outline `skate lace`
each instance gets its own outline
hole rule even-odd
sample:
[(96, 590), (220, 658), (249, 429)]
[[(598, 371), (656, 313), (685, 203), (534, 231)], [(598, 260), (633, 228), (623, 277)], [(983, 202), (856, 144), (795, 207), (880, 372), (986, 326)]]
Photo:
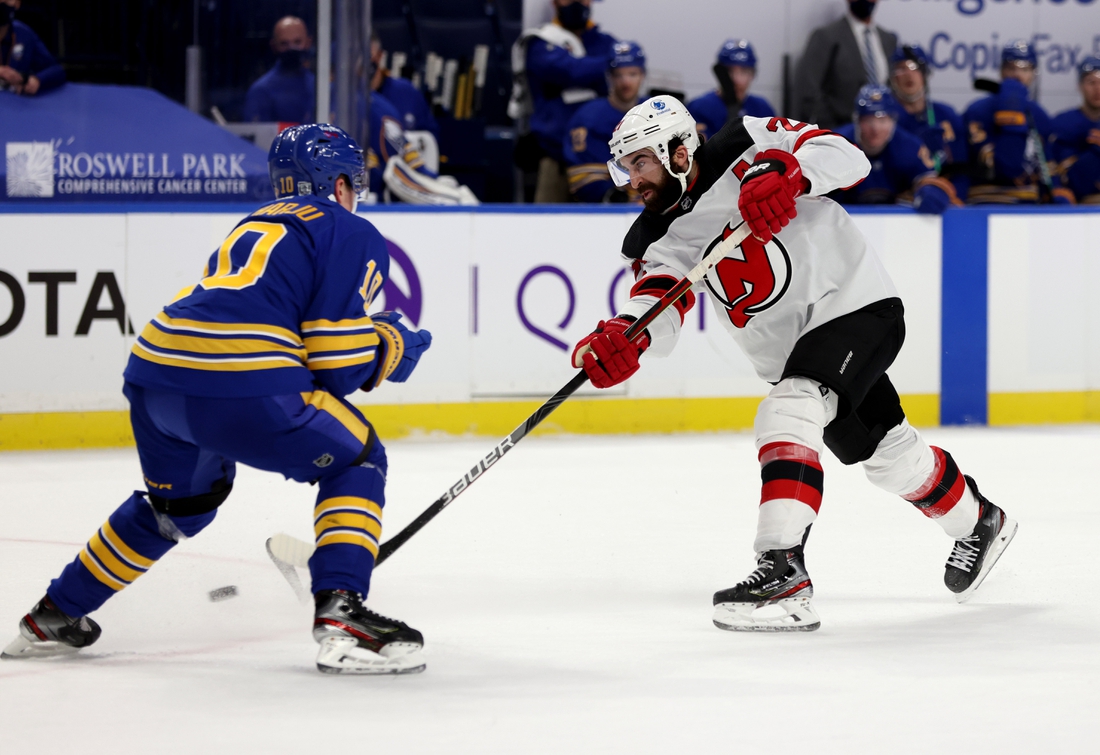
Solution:
[(774, 563), (770, 557), (764, 556), (758, 563), (758, 567), (743, 581), (738, 584), (750, 585), (754, 584), (760, 580), (773, 569)]
[(972, 569), (980, 552), (979, 543), (980, 538), (974, 534), (956, 541), (947, 563), (948, 565), (968, 572)]

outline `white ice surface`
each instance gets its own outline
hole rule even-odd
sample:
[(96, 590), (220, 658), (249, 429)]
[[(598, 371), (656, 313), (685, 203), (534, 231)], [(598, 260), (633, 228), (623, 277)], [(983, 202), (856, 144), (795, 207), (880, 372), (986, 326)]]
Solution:
[[(823, 628), (810, 634), (758, 635), (722, 632), (711, 625), (711, 594), (751, 572), (759, 473), (750, 435), (528, 438), (377, 571), (369, 605), (425, 632), (428, 671), (400, 678), (330, 677), (315, 671), (310, 608), (300, 605), (264, 553), (264, 539), (279, 531), (309, 539), (313, 489), (242, 467), (232, 496), (208, 530), (179, 548), (94, 615), (105, 630), (98, 644), (73, 658), (0, 662), (0, 751), (120, 753), (693, 753), (697, 752), (976, 753), (1097, 752), (1093, 717), (1100, 702), (1100, 641), (1096, 542), (1100, 516), (1093, 473), (1100, 454), (1100, 427), (1042, 429), (932, 429), (925, 436), (948, 449), (988, 495), (1021, 522), (1019, 534), (972, 602), (958, 606), (941, 581), (950, 542), (935, 524), (869, 484), (860, 471), (826, 459), (826, 498), (807, 551)], [(141, 480), (135, 451), (0, 453), (0, 643), (15, 636), (17, 621), (111, 511)], [(391, 442), (387, 532), (394, 533), (428, 505), (494, 444), (494, 440)], [(236, 584), (240, 597), (212, 604), (207, 591)]]

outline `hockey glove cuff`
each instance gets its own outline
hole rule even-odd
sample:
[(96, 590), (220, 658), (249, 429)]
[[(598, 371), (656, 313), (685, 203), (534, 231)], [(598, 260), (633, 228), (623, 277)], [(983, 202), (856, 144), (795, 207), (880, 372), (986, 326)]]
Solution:
[(758, 154), (753, 164), (745, 173), (742, 180), (738, 206), (741, 215), (748, 224), (753, 235), (765, 244), (797, 215), (795, 200), (807, 190), (808, 183), (802, 174), (801, 166), (793, 154), (778, 149), (769, 149)]
[(628, 341), (624, 334), (634, 321), (633, 317), (623, 316), (600, 322), (595, 331), (577, 343), (572, 354), (572, 366), (584, 369), (591, 383), (598, 388), (607, 388), (625, 381), (639, 369), (639, 356), (650, 346), (650, 338), (646, 331), (634, 336), (634, 341)]
[(940, 187), (933, 184), (926, 184), (917, 189), (914, 196), (913, 207), (918, 213), (927, 214), (941, 214), (951, 206), (951, 201), (946, 191)]
[(1029, 93), (1027, 87), (1021, 82), (1011, 78), (1003, 80), (994, 105), (994, 123), (1002, 132), (1024, 134), (1028, 133), (1029, 127), (1027, 114), (1029, 106)]
[(377, 366), (375, 371), (362, 387), (365, 392), (377, 387), (384, 380), (395, 382), (405, 382), (414, 370), (422, 353), (430, 347), (432, 340), (431, 334), (428, 330), (411, 331), (400, 322), (401, 314), (392, 311), (377, 313), (371, 317), (380, 340), (376, 357)]

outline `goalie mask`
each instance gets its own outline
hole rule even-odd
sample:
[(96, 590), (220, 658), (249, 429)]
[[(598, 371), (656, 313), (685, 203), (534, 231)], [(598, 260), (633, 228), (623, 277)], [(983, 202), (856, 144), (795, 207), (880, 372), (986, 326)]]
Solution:
[[(651, 149), (666, 170), (679, 181), (682, 195), (687, 187), (687, 178), (692, 166), (694, 154), (700, 145), (695, 121), (682, 102), (669, 95), (661, 95), (649, 99), (628, 111), (616, 128), (609, 143), (612, 159), (608, 162), (609, 172), (616, 185), (621, 187), (630, 184), (630, 171), (622, 162), (625, 157), (645, 148)], [(683, 173), (673, 172), (670, 153), (681, 144), (686, 147), (688, 154), (688, 165)]]

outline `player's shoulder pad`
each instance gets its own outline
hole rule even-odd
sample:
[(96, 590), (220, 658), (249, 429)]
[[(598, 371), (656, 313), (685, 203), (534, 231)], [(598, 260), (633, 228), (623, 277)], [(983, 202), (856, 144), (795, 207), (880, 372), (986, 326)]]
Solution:
[(744, 116), (730, 119), (696, 151), (697, 159), (709, 171), (719, 174), (724, 173), (738, 157), (756, 143), (747, 127), (748, 122), (766, 120)]
[(997, 96), (993, 94), (988, 95), (977, 99), (971, 102), (964, 111), (964, 119), (968, 121), (991, 118), (996, 104)]
[(1058, 113), (1053, 119), (1052, 124), (1055, 131), (1062, 137), (1067, 137), (1087, 134), (1094, 127), (1093, 122), (1082, 111), (1080, 106)]

